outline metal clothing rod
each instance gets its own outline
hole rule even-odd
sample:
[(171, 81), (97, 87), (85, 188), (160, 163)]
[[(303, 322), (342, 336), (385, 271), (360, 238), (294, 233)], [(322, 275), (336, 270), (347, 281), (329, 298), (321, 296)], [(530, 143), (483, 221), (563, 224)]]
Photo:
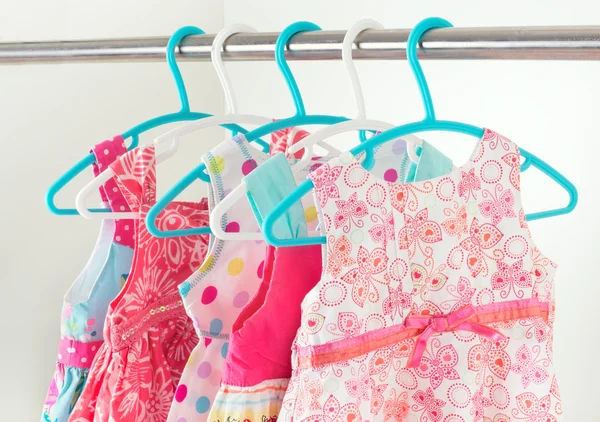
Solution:
[[(565, 26), (557, 27), (446, 28), (427, 32), (423, 38), (422, 44), (425, 50), (421, 55), (424, 59), (542, 60), (600, 60), (600, 26)], [(163, 61), (168, 37), (72, 41), (0, 43), (0, 64), (50, 63), (124, 61)], [(357, 37), (354, 54), (355, 59), (405, 59), (405, 48), (410, 29), (366, 30)], [(341, 58), (341, 47), (345, 31), (315, 31), (296, 35), (291, 39), (286, 55), (291, 60), (332, 60)], [(224, 45), (223, 59), (233, 61), (263, 61), (274, 60), (274, 46), (279, 33), (244, 33), (231, 36)], [(178, 52), (178, 59), (189, 60), (210, 61), (210, 48), (215, 35), (200, 35), (185, 38)]]

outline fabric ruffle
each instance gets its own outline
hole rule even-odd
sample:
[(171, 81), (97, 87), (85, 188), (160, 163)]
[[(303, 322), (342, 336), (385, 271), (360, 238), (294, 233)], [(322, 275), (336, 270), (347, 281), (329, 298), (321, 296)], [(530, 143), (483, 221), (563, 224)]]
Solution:
[(58, 422), (67, 420), (77, 401), (85, 384), (88, 374), (88, 369), (72, 367), (59, 362), (56, 367), (47, 395), (44, 405), (41, 422)]
[(281, 409), (284, 395), (290, 379), (285, 379), (277, 379), (265, 381), (252, 387), (241, 387), (222, 385), (211, 409), (211, 420), (228, 421), (271, 422), (276, 422)]
[(70, 422), (122, 420), (141, 422), (164, 422), (167, 417), (177, 384), (180, 378), (188, 356), (198, 340), (193, 330), (192, 324), (186, 314), (165, 322), (150, 329), (145, 333), (132, 345), (121, 350), (114, 352), (107, 343), (103, 345), (90, 372), (89, 382), (86, 387), (86, 398), (82, 398), (77, 404), (76, 409)]

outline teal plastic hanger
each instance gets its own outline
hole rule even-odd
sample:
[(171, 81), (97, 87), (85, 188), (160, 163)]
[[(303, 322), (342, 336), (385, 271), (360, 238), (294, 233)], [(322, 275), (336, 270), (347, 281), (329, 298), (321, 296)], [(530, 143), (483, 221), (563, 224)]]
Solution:
[[(195, 35), (206, 34), (202, 29), (192, 26), (186, 26), (177, 30), (169, 40), (167, 46), (166, 59), (176, 83), (181, 105), (181, 111), (164, 115), (146, 121), (130, 129), (122, 134), (123, 139), (131, 138), (131, 142), (128, 148), (129, 151), (139, 145), (139, 135), (153, 128), (174, 122), (195, 120), (211, 116), (210, 114), (195, 112), (191, 112), (185, 85), (175, 59), (175, 50), (183, 38), (189, 35)], [(95, 156), (91, 153), (76, 164), (51, 185), (46, 194), (46, 204), (49, 210), (56, 215), (80, 215), (75, 208), (58, 208), (55, 203), (55, 198), (59, 191), (84, 170), (95, 162)], [(247, 130), (237, 125), (224, 125), (222, 126), (235, 133), (247, 133)], [(269, 151), (269, 144), (259, 139), (255, 139), (265, 151)], [(91, 212), (107, 212), (105, 208), (90, 209)], [(209, 176), (202, 171), (201, 178), (206, 181), (210, 181)]]
[[(285, 59), (285, 49), (291, 37), (299, 32), (321, 30), (319, 26), (309, 22), (297, 22), (290, 25), (283, 30), (277, 40), (275, 48), (275, 59), (279, 69), (283, 75), (294, 102), (296, 110), (296, 115), (290, 118), (278, 120), (258, 128), (245, 134), (246, 139), (250, 142), (275, 131), (288, 127), (304, 125), (329, 125), (349, 120), (347, 117), (324, 115), (307, 115), (305, 109), (301, 93), (293, 75)], [(148, 212), (146, 218), (146, 225), (149, 233), (155, 237), (162, 238), (177, 237), (211, 233), (209, 227), (193, 228), (165, 231), (159, 230), (155, 222), (158, 216), (171, 202), (197, 179), (201, 178), (206, 166), (203, 164), (194, 169), (178, 182), (162, 197), (156, 203)], [(372, 161), (373, 151), (368, 149), (365, 160)], [(361, 130), (360, 135), (361, 142), (366, 140), (366, 134)]]
[[(362, 143), (349, 151), (356, 156), (370, 148), (374, 148), (386, 142), (415, 132), (444, 131), (456, 132), (470, 135), (480, 139), (484, 133), (484, 129), (468, 124), (452, 121), (437, 120), (427, 82), (417, 57), (417, 47), (424, 33), (430, 29), (452, 27), (451, 23), (441, 18), (427, 18), (416, 25), (410, 34), (407, 43), (407, 58), (420, 89), (425, 111), (425, 118), (421, 121), (411, 123), (394, 128), (374, 136), (366, 142)], [(276, 237), (273, 232), (274, 224), (291, 206), (309, 192), (314, 186), (311, 180), (306, 180), (290, 195), (280, 202), (264, 220), (262, 230), (268, 244), (277, 247), (296, 246), (316, 244), (326, 244), (325, 236), (293, 239), (281, 239)], [(556, 170), (536, 156), (521, 148), (520, 151), (525, 160), (523, 167), (527, 168), (532, 165), (536, 167), (549, 176), (568, 192), (570, 199), (567, 207), (525, 215), (528, 221), (570, 213), (575, 208), (578, 198), (577, 190), (572, 183)], [(372, 167), (368, 165), (364, 166), (368, 169)]]

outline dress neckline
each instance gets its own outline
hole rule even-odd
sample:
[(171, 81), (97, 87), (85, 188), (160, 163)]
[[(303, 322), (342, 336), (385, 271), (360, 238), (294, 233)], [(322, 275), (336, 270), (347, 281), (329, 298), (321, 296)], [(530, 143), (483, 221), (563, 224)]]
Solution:
[(443, 175), (432, 178), (419, 181), (407, 182), (408, 183), (386, 181), (370, 171), (363, 166), (360, 160), (349, 151), (347, 151), (340, 156), (339, 160), (344, 166), (353, 165), (357, 165), (373, 180), (382, 185), (388, 185), (392, 187), (401, 187), (399, 188), (422, 186), (425, 184), (435, 184), (444, 179), (457, 177), (459, 178), (462, 173), (468, 173), (476, 164), (476, 159), (481, 153), (483, 143), (490, 133), (496, 133), (484, 127), (484, 133), (478, 140), (468, 160), (463, 165), (455, 167), (449, 172)]

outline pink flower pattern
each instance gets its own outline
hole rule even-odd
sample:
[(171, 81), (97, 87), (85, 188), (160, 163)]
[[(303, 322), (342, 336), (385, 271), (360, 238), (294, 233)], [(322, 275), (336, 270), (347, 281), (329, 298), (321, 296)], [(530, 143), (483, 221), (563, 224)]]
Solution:
[(357, 422), (361, 422), (362, 418), (358, 406), (353, 403), (349, 403), (342, 406), (337, 399), (331, 394), (324, 404), (319, 417), (309, 417), (302, 420), (302, 422), (317, 422), (321, 420), (324, 422), (346, 422), (350, 421)]
[(491, 276), (492, 289), (497, 290), (501, 290), (500, 295), (503, 299), (507, 298), (512, 290), (515, 296), (520, 299), (524, 297), (525, 293), (525, 289), (530, 289), (532, 286), (532, 282), (530, 272), (523, 270), (523, 260), (517, 260), (511, 266), (502, 261), (497, 261), (498, 271)]
[(441, 225), (447, 235), (452, 236), (461, 236), (467, 233), (468, 227), (467, 217), (468, 213), (465, 205), (463, 205), (456, 211), (455, 216), (448, 219), (444, 221)]
[(537, 355), (533, 357), (528, 347), (524, 343), (517, 351), (515, 355), (515, 360), (511, 370), (521, 375), (521, 381), (524, 388), (526, 388), (532, 383), (539, 385), (545, 383), (549, 377), (548, 371), (544, 368), (549, 365), (548, 359), (537, 359), (540, 353), (540, 349), (538, 345), (534, 346), (532, 351)]
[(437, 422), (441, 421), (443, 417), (443, 413), (442, 409), (446, 403), (446, 402), (436, 397), (432, 389), (428, 387), (425, 391), (419, 390), (412, 397), (415, 403), (412, 407), (412, 410), (418, 412), (426, 413), (429, 418), (432, 422)]
[(405, 225), (399, 232), (398, 237), (400, 249), (408, 249), (413, 257), (416, 252), (417, 247), (422, 250), (420, 242), (430, 244), (442, 241), (442, 232), (439, 224), (428, 219), (428, 209), (423, 209), (413, 217), (407, 214), (404, 215)]
[(513, 187), (518, 191), (520, 190), (520, 166), (521, 166), (519, 153), (517, 152), (513, 153), (510, 153), (503, 156), (502, 159), (510, 168), (510, 181)]
[(521, 420), (529, 422), (557, 422), (557, 418), (551, 413), (551, 398), (549, 394), (539, 399), (535, 394), (528, 392), (516, 396), (517, 409), (513, 409), (512, 416), (517, 420)]
[(345, 386), (347, 391), (350, 396), (355, 398), (359, 404), (361, 400), (370, 400), (370, 392), (374, 389), (375, 385), (374, 381), (369, 375), (364, 366), (359, 367), (359, 375), (356, 377), (345, 382)]
[[(311, 174), (321, 206), (320, 220), (326, 229), (327, 266), (319, 285), (303, 299), (303, 324), (296, 337), (294, 361), (301, 365), (294, 370), (283, 404), (282, 419), (313, 422), (338, 420), (448, 422), (558, 421), (563, 413), (551, 356), (555, 264), (536, 248), (526, 223), (518, 184), (520, 157), (518, 147), (504, 137), (486, 129), (470, 161), (445, 176), (427, 181), (402, 184), (384, 182), (379, 175), (366, 171), (350, 153), (331, 160), (325, 170)], [(406, 332), (405, 319), (409, 316), (435, 317), (459, 311), (467, 305), (503, 308), (505, 301), (536, 300), (549, 310), (540, 316), (507, 319), (485, 324), (502, 336), (495, 341), (469, 331), (453, 330), (433, 333), (424, 346), (419, 363), (410, 367), (419, 336), (394, 338), (395, 343), (382, 345), (382, 340)], [(320, 357), (318, 349), (335, 358), (333, 363), (303, 365), (307, 358)], [(329, 305), (335, 298), (336, 306)]]
[(319, 205), (324, 208), (327, 204), (329, 199), (335, 199), (340, 198), (340, 192), (336, 182), (340, 175), (342, 170), (342, 166), (330, 167), (328, 163), (325, 163), (316, 170), (312, 175), (312, 180), (314, 185), (314, 189), (319, 199)]
[(337, 278), (344, 267), (348, 267), (355, 264), (356, 260), (351, 257), (352, 245), (346, 236), (342, 236), (332, 245), (331, 245), (328, 250), (326, 272)]
[(488, 371), (502, 380), (506, 380), (511, 368), (511, 359), (509, 355), (506, 351), (509, 341), (505, 340), (494, 342), (480, 336), (481, 343), (474, 346), (469, 350), (468, 359), (468, 369), (477, 372), (480, 378), (485, 378)]
[(392, 320), (401, 315), (404, 309), (410, 309), (412, 304), (412, 298), (411, 294), (403, 291), (402, 285), (395, 288), (388, 286), (388, 296), (384, 300), (382, 307), (384, 315), (390, 316)]
[(492, 199), (487, 199), (477, 204), (482, 215), (487, 218), (491, 218), (492, 224), (497, 225), (501, 222), (503, 218), (515, 218), (517, 217), (514, 210), (515, 202), (514, 196), (511, 190), (505, 190), (498, 195), (498, 197), (494, 197), (490, 192), (484, 189), (483, 194), (484, 198), (489, 196)]
[(460, 378), (459, 373), (453, 368), (457, 365), (459, 358), (458, 353), (452, 345), (445, 345), (438, 350), (435, 355), (431, 354), (422, 356), (420, 365), (416, 369), (416, 373), (422, 378), (429, 378), (431, 386), (434, 390), (439, 387), (444, 379), (452, 380), (456, 380)]
[(365, 202), (357, 199), (357, 194), (353, 193), (348, 200), (337, 200), (335, 203), (338, 209), (334, 216), (334, 223), (336, 228), (343, 228), (344, 232), (348, 233), (353, 225), (360, 228), (364, 226), (364, 222), (359, 219), (367, 215), (367, 207)]
[(410, 406), (408, 402), (408, 394), (404, 392), (400, 394), (396, 397), (396, 390), (392, 390), (392, 393), (389, 399), (385, 401), (384, 408), (384, 420), (389, 421), (387, 420), (403, 421), (408, 415), (410, 410)]
[(372, 302), (378, 301), (380, 296), (376, 286), (374, 285), (374, 281), (385, 284), (385, 281), (375, 277), (385, 271), (388, 260), (388, 258), (384, 250), (380, 248), (375, 249), (369, 254), (366, 248), (360, 246), (357, 256), (357, 268), (351, 270), (342, 276), (341, 280), (352, 285), (352, 298), (356, 304), (362, 307), (367, 299)]
[(484, 275), (488, 275), (488, 266), (486, 258), (490, 258), (496, 260), (502, 259), (504, 256), (503, 251), (499, 249), (493, 249), (500, 241), (504, 235), (496, 226), (487, 223), (480, 225), (478, 220), (475, 216), (471, 224), (469, 232), (470, 236), (464, 239), (460, 245), (464, 250), (468, 251), (467, 262), (468, 267), (471, 271), (471, 275), (475, 277), (480, 274)]
[(468, 200), (472, 197), (475, 201), (476, 197), (475, 191), (481, 191), (481, 183), (479, 178), (475, 174), (475, 169), (471, 169), (467, 172), (462, 172), (461, 179), (458, 185), (458, 190), (459, 196), (467, 200)]

